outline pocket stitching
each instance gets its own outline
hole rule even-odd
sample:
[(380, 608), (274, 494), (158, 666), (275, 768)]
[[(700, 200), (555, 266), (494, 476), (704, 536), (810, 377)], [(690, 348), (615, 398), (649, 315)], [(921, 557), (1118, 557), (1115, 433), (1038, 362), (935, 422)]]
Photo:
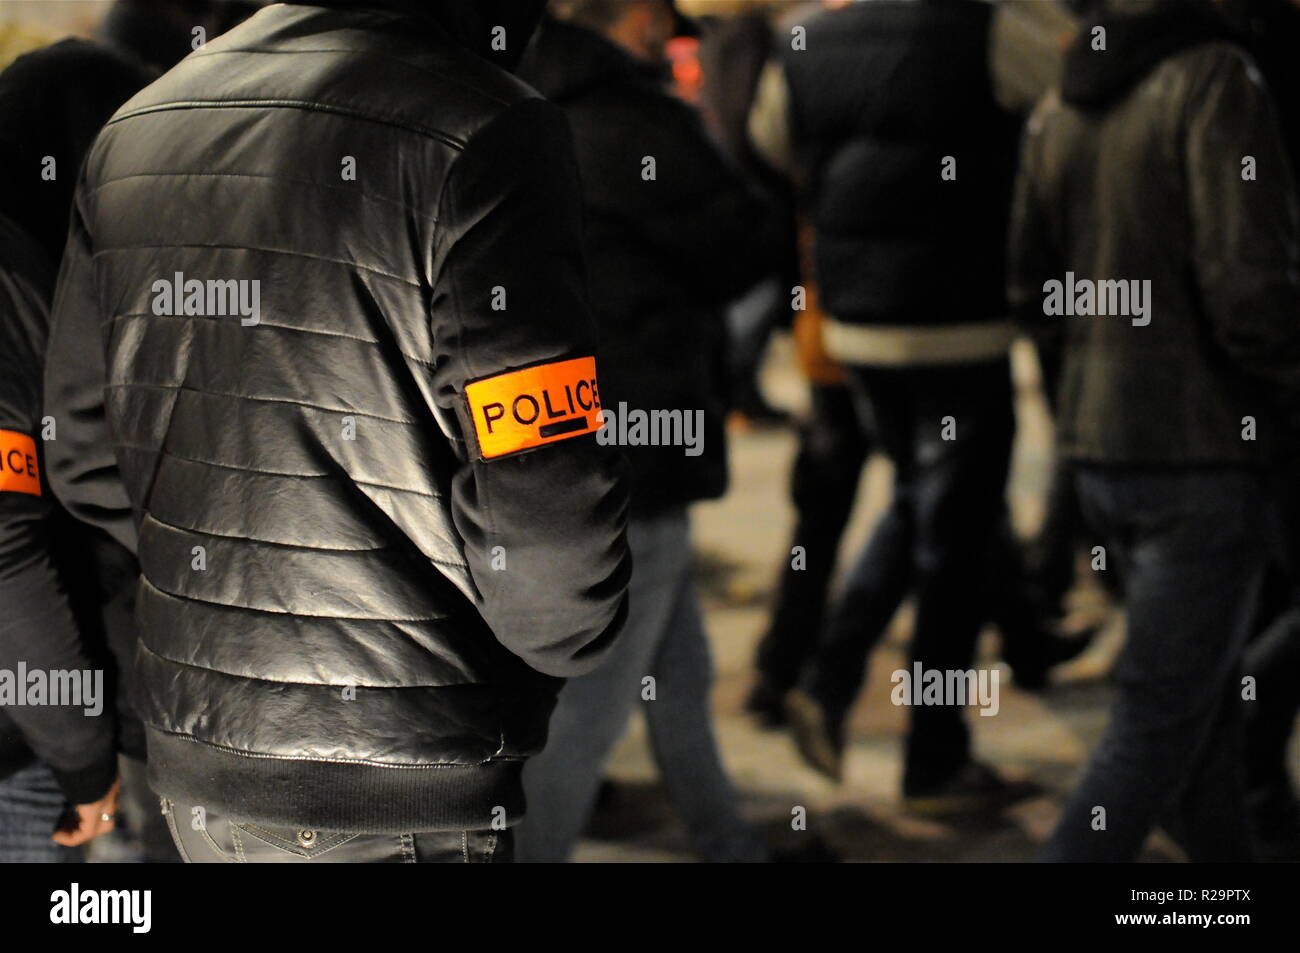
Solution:
[(296, 840), (291, 841), (282, 835), (255, 823), (251, 822), (233, 826), (268, 846), (307, 860), (323, 855), (355, 839), (359, 835), (340, 832), (332, 833), (310, 849), (302, 847)]

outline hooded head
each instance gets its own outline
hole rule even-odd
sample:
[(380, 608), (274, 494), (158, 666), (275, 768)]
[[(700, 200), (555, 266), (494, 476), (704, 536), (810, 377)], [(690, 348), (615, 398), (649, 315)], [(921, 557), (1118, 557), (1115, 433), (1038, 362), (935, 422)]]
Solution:
[(202, 28), (204, 38), (209, 41), (233, 27), (270, 0), (117, 0), (101, 22), (97, 36), (102, 41), (132, 54), (148, 65), (161, 71), (169, 69), (194, 50), (195, 28)]
[(543, 14), (547, 0), (307, 0), (314, 5), (333, 8), (390, 10), (433, 22), (463, 47), (507, 70), (512, 70), (518, 63)]
[(1210, 0), (1096, 0), (1091, 5), (1093, 14), (1082, 21), (1081, 27), (1065, 54), (1061, 91), (1064, 101), (1081, 110), (1103, 111), (1122, 100), (1161, 62), (1191, 46), (1216, 40), (1232, 40), (1235, 33)]
[[(469, 48), (505, 69), (514, 69), (521, 57), (545, 10), (546, 0), (426, 0), (420, 5), (432, 8), (440, 23)], [(504, 30), (504, 49), (499, 48), (502, 44), (492, 42), (498, 27)]]
[(8, 185), (0, 191), (0, 212), (37, 240), (56, 264), (62, 255), (80, 165), (101, 127), (123, 103), (154, 78), (154, 73), (122, 53), (88, 41), (69, 39), (19, 57), (0, 74), (0, 179)]
[(677, 10), (672, 0), (551, 0), (550, 9), (557, 19), (575, 24), (602, 36), (642, 62), (661, 67), (668, 62), (667, 46), (674, 37), (689, 31), (690, 26)]

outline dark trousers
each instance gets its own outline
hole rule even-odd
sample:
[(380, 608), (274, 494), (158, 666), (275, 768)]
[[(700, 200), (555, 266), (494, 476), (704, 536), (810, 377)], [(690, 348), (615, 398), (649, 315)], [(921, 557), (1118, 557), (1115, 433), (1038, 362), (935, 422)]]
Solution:
[(1247, 648), (1244, 669), (1257, 677), (1258, 701), (1248, 712), (1247, 760), (1252, 788), (1287, 783), (1286, 755), (1300, 706), (1300, 596), (1296, 598)]
[(166, 819), (159, 811), (159, 799), (149, 786), (147, 765), (143, 760), (120, 754), (118, 761), (122, 785), (118, 826), (128, 830), (137, 849), (146, 863), (180, 863), (179, 856)]
[(1287, 786), (1286, 752), (1300, 706), (1300, 456), (1292, 455), (1284, 461), (1270, 480), (1274, 552), (1269, 586), (1258, 619), (1267, 626), (1248, 646), (1245, 652), (1245, 670), (1257, 678), (1258, 700), (1247, 711), (1247, 753), (1248, 779), (1252, 787)]
[[(983, 575), (1005, 513), (1004, 490), (1015, 423), (1009, 362), (1004, 359), (980, 364), (915, 368), (853, 368), (852, 381), (870, 403), (877, 439), (896, 465), (893, 500), (852, 571), (832, 613), (815, 661), (805, 678), (805, 686), (837, 718), (847, 713), (863, 682), (867, 656), (906, 595), (913, 592), (917, 606), (911, 657), (926, 669), (963, 670), (970, 668), (980, 627), (988, 609)], [(904, 771), (904, 791), (918, 790), (946, 779), (968, 759), (969, 737), (960, 709), (952, 706), (913, 706)]]
[[(1038, 606), (1052, 616), (1062, 615), (1065, 609), (1064, 602), (1075, 581), (1077, 552), (1087, 534), (1070, 460), (1058, 455), (1053, 466), (1042, 525), (1029, 548), (1025, 577)], [(1043, 394), (1054, 420), (1059, 410), (1059, 389), (1062, 359), (1060, 342), (1046, 341), (1040, 338), (1035, 343), (1041, 373)], [(1120, 582), (1117, 572), (1102, 576), (1101, 582), (1112, 595), (1118, 595)]]
[(193, 805), (162, 799), (161, 804), (181, 858), (187, 863), (502, 863), (512, 861), (513, 837), (511, 830), (450, 831), (383, 834), (363, 834), (299, 829), (240, 822)]
[(1082, 517), (1069, 461), (1059, 458), (1054, 463), (1048, 491), (1043, 522), (1030, 548), (1026, 574), (1036, 588), (1036, 595), (1043, 606), (1055, 615), (1063, 613), (1065, 598), (1074, 585), (1078, 544), (1083, 535)]
[[(816, 648), (825, 613), (828, 592), (841, 539), (851, 515), (863, 467), (870, 451), (869, 422), (860, 419), (853, 391), (847, 386), (813, 384), (811, 388), (811, 415), (802, 432), (792, 474), (791, 495), (797, 514), (791, 549), (785, 559), (770, 627), (758, 647), (757, 667), (766, 685), (782, 693), (794, 686), (805, 663)], [(802, 559), (796, 563), (793, 549), (800, 546)]]
[(1251, 859), (1244, 816), (1242, 753), (1243, 705), (1238, 662), (1250, 628), (1266, 554), (1263, 480), (1251, 472), (1222, 468), (1147, 469), (1079, 465), (1075, 479), (1087, 523), (1097, 531), (1108, 556), (1108, 570), (1120, 572), (1127, 611), (1127, 642), (1114, 671), (1115, 694), (1106, 731), (1043, 854), (1050, 861), (1130, 861), (1136, 856), (1152, 827), (1162, 823), (1195, 861), (1238, 861)]

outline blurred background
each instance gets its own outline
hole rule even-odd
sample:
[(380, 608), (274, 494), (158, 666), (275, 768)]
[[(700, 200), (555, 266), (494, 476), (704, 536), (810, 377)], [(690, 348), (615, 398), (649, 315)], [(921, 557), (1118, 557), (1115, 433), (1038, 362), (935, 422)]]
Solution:
[[(1071, 785), (1106, 723), (1107, 673), (1124, 639), (1122, 617), (1085, 570), (1069, 599), (1066, 627), (1097, 632), (1085, 653), (1054, 670), (1049, 691), (1025, 693), (1003, 672), (1000, 716), (970, 719), (976, 746), (990, 760), (1041, 785), (1042, 795), (1022, 801), (996, 817), (923, 819), (900, 810), (901, 743), (908, 711), (890, 703), (890, 672), (907, 666), (911, 613), (906, 604), (895, 617), (849, 722), (844, 782), (837, 786), (805, 767), (786, 733), (767, 729), (745, 706), (755, 682), (754, 656), (769, 620), (780, 568), (788, 552), (794, 517), (788, 484), (799, 440), (795, 424), (808, 412), (808, 389), (790, 329), (776, 326), (756, 351), (757, 406), (730, 418), (731, 486), (725, 497), (693, 507), (699, 575), (716, 675), (713, 693), (715, 726), (724, 760), (741, 795), (743, 812), (779, 847), (798, 848), (800, 835), (791, 829), (792, 810), (806, 807), (811, 827), (846, 860), (1030, 860), (1049, 832)], [(663, 794), (642, 724), (637, 723), (616, 750), (593, 824), (576, 860), (691, 860), (690, 842)], [(1064, 5), (1048, 0), (1008, 2), (995, 39), (994, 67), (1005, 101), (1025, 111), (1053, 83), (1074, 24)], [(1041, 526), (1053, 464), (1052, 426), (1032, 345), (1022, 340), (1013, 346), (1017, 428), (1007, 495), (1015, 531), (1026, 539)], [(725, 121), (707, 87), (727, 88), (727, 77), (717, 78), (705, 49), (712, 31), (740, 17), (764, 17), (771, 23), (817, 4), (777, 0), (679, 0), (676, 7), (695, 22), (697, 35), (676, 37), (668, 48), (677, 94), (699, 107), (709, 128), (723, 138)], [(66, 35), (95, 36), (116, 7), (112, 0), (0, 0), (0, 63)], [(841, 574), (890, 501), (891, 465), (877, 452), (863, 470), (858, 502), (841, 546)], [(1158, 835), (1147, 845), (1144, 860), (1173, 860), (1180, 856), (1173, 843)], [(983, 640), (979, 666), (999, 666), (991, 631)], [(109, 842), (95, 846), (99, 859), (117, 859)], [(1290, 764), (1300, 763), (1294, 738)]]

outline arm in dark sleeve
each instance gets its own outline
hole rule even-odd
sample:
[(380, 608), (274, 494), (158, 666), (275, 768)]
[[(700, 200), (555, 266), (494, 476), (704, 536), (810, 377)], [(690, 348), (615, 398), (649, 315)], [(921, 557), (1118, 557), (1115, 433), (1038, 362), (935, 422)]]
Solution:
[[(1213, 334), (1237, 368), (1265, 386), (1286, 412), (1293, 425), (1300, 424), (1300, 271), (1298, 267), (1296, 194), (1285, 150), (1269, 96), (1254, 68), (1239, 54), (1227, 51), (1211, 71), (1190, 111), (1185, 150), (1193, 240), (1194, 267)], [(1242, 160), (1246, 155), (1254, 158), (1257, 178), (1244, 181)]]
[[(39, 431), (39, 401), (45, 303), (8, 273), (0, 272), (0, 450), (6, 457), (0, 464), (0, 617), (0, 669), (16, 674), (21, 663), (28, 671), (93, 671), (96, 667), (86, 652), (65, 590), (53, 560), (54, 509), (47, 485), (40, 479), (42, 442)], [(68, 800), (79, 804), (93, 802), (105, 794), (116, 775), (114, 699), (99, 697), (97, 714), (85, 713), (91, 706), (7, 705), (4, 710), (17, 727), (27, 745), (54, 772)], [(107, 691), (105, 680), (100, 679), (100, 691)]]
[(1041, 349), (1057, 351), (1062, 343), (1064, 326), (1062, 317), (1044, 315), (1045, 281), (1063, 278), (1064, 266), (1048, 216), (1048, 204), (1041, 192), (1044, 185), (1040, 154), (1043, 115), (1047, 107), (1043, 104), (1026, 124), (1013, 196), (1009, 230), (1008, 275), (1008, 301), (1012, 317), (1032, 336)]
[[(448, 433), (454, 446), (466, 448), (452, 487), (452, 512), (479, 597), (479, 610), (501, 643), (535, 669), (553, 676), (573, 676), (592, 670), (608, 651), (625, 617), (630, 561), (624, 534), (627, 505), (625, 463), (614, 447), (599, 445), (592, 430), (515, 453), (484, 459), (465, 385), (518, 371), (588, 357), (595, 353), (595, 331), (586, 296), (581, 253), (581, 199), (572, 148), (563, 114), (541, 99), (511, 107), (475, 135), (457, 159), (442, 188), (431, 305), (437, 400), (453, 412), (462, 433)], [(495, 288), (505, 291), (504, 310), (493, 310)], [(494, 555), (503, 558), (505, 569), (493, 569)]]
[(46, 453), (49, 482), (60, 502), (74, 517), (104, 530), (131, 553), (136, 553), (136, 529), (131, 507), (115, 458), (105, 410), (104, 392), (107, 376), (103, 335), (95, 285), (91, 247), (78, 202), (74, 209), (71, 227), (53, 304), (44, 383), (45, 411), (55, 420), (57, 439), (48, 442)]

